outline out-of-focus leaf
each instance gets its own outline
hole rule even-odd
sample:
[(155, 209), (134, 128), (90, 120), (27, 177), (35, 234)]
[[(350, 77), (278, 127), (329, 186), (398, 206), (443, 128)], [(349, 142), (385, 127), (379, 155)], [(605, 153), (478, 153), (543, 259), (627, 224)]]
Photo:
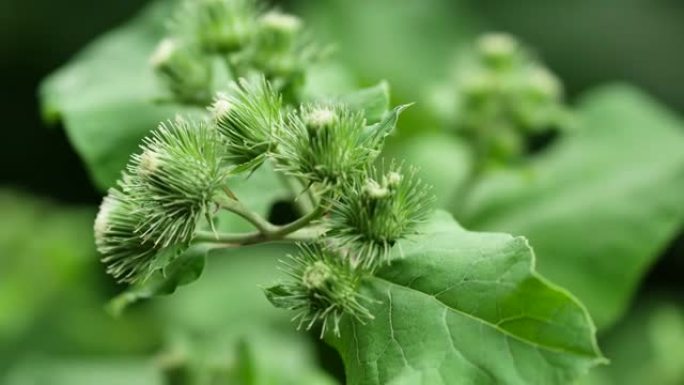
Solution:
[(347, 317), (343, 323), (341, 338), (330, 337), (329, 341), (339, 350), (346, 365), (348, 383), (352, 385), (388, 384), (392, 381), (399, 384), (537, 384), (542, 385), (567, 384), (603, 359), (596, 345), (593, 325), (584, 307), (564, 290), (550, 284), (535, 272), (533, 252), (524, 238), (502, 234), (469, 232), (463, 229), (446, 213), (439, 213), (423, 230), (423, 235), (413, 242), (402, 242), (404, 258), (395, 259), (391, 265), (380, 269), (375, 276), (366, 280), (365, 293), (370, 298), (369, 309), (375, 318), (364, 325)]
[(105, 314), (103, 305), (110, 295), (105, 284), (101, 279), (105, 277), (95, 251), (92, 236), (93, 208), (63, 206), (28, 195), (0, 189), (0, 292), (0, 378), (5, 370), (35, 352), (46, 355), (144, 352), (159, 344), (159, 333), (154, 325), (155, 319), (147, 312), (135, 312), (125, 319), (115, 320)]
[(186, 285), (195, 281), (200, 277), (205, 266), (207, 253), (209, 252), (210, 246), (203, 244), (197, 244), (192, 246), (175, 259), (161, 271), (159, 271), (142, 283), (133, 286), (117, 296), (109, 302), (108, 309), (112, 314), (118, 316), (130, 305), (141, 300), (148, 299), (156, 296), (173, 294), (179, 286)]
[(459, 218), (468, 226), (477, 229), (502, 231), (527, 236), (539, 256), (538, 268), (541, 273), (572, 291), (585, 303), (599, 327), (607, 327), (622, 314), (643, 274), (666, 244), (678, 233), (684, 218), (684, 125), (680, 119), (637, 90), (624, 86), (612, 86), (594, 92), (583, 99), (578, 109), (579, 127), (537, 158), (524, 170), (511, 170), (495, 173), (478, 185)]
[(307, 21), (311, 23), (318, 36), (335, 43), (339, 48), (335, 54), (364, 79), (387, 79), (399, 92), (401, 100), (411, 101), (422, 87), (429, 82), (443, 78), (448, 69), (444, 64), (453, 53), (455, 47), (466, 42), (472, 37), (477, 18), (469, 12), (463, 2), (446, 2), (439, 0), (404, 0), (399, 7), (393, 0), (332, 0), (313, 2), (301, 2), (299, 5)]
[(382, 119), (389, 110), (390, 106), (390, 90), (387, 82), (383, 81), (374, 86), (362, 89), (339, 96), (336, 100), (344, 104), (353, 110), (359, 111), (363, 111), (365, 117), (368, 122), (376, 122)]
[(640, 385), (644, 384), (679, 385), (684, 383), (684, 307), (674, 302), (650, 298), (647, 303), (642, 303), (602, 339), (607, 355), (611, 361), (611, 365), (599, 368), (581, 381), (579, 385)]
[(436, 204), (440, 207), (445, 207), (450, 204), (453, 198), (468, 177), (468, 171), (471, 165), (471, 159), (467, 146), (452, 135), (445, 133), (431, 132), (426, 134), (406, 136), (396, 141), (389, 141), (384, 153), (385, 159), (396, 159), (404, 161), (406, 165), (417, 167), (422, 180), (433, 188), (432, 192), (437, 199)]
[(155, 102), (163, 93), (148, 63), (148, 58), (164, 32), (163, 23), (169, 11), (169, 2), (158, 2), (153, 4), (130, 22), (98, 39), (88, 46), (69, 63), (43, 81), (40, 92), (44, 116), (50, 121), (61, 121), (66, 129), (69, 139), (87, 166), (92, 178), (99, 187), (104, 189), (114, 184), (131, 153), (135, 152), (142, 138), (162, 121), (189, 110), (176, 105), (162, 104)]
[(28, 360), (8, 374), (4, 380), (0, 377), (0, 385), (87, 385), (163, 385), (161, 374), (150, 362), (146, 363), (144, 360), (126, 359), (82, 359), (74, 360), (58, 359), (54, 360), (40, 359)]
[(3, 340), (20, 334), (27, 328), (46, 305), (68, 287), (75, 285), (95, 255), (92, 233), (93, 210), (86, 208), (62, 208), (54, 204), (7, 190), (0, 190), (0, 263), (0, 347)]

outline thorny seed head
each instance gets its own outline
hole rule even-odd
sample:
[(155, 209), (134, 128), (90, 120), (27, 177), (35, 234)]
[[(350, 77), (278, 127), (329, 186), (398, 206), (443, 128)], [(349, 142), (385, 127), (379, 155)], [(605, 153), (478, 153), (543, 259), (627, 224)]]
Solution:
[(485, 35), (479, 39), (473, 61), (462, 67), (458, 77), (456, 127), (461, 134), (472, 142), (478, 161), (477, 167), (485, 167), (491, 164), (506, 163), (516, 160), (525, 154), (527, 137), (543, 131), (564, 128), (568, 121), (568, 113), (562, 101), (562, 86), (556, 77), (530, 54), (524, 47), (508, 34), (495, 33)]
[(163, 248), (141, 237), (138, 230), (144, 218), (144, 212), (131, 197), (118, 189), (110, 189), (108, 194), (102, 201), (94, 226), (95, 241), (98, 252), (102, 255), (102, 260), (107, 266), (107, 272), (121, 282), (135, 283), (143, 280), (156, 270), (157, 261), (172, 258), (178, 250), (174, 248)]
[(339, 198), (331, 201), (332, 210), (329, 218), (325, 223), (329, 230), (327, 234), (333, 242), (337, 242), (341, 249), (345, 249), (352, 264), (372, 269), (381, 263), (388, 263), (390, 249), (399, 240), (415, 233), (418, 225), (429, 216), (433, 198), (429, 192), (429, 188), (417, 178), (415, 169), (402, 170), (401, 166), (391, 165), (388, 172), (384, 172), (380, 169), (372, 169), (366, 177), (358, 177), (346, 184)]
[(231, 83), (229, 92), (217, 96), (211, 110), (215, 122), (219, 132), (225, 138), (229, 161), (239, 165), (245, 165), (250, 169), (256, 168), (264, 161), (267, 154), (275, 145), (274, 135), (283, 123), (281, 114), (282, 104), (281, 99), (264, 77), (249, 79), (241, 79), (237, 82)]
[(481, 37), (477, 42), (477, 48), (479, 53), (485, 62), (493, 66), (510, 65), (518, 48), (518, 43), (511, 35), (504, 33), (490, 33)]
[(235, 52), (247, 46), (257, 32), (257, 17), (259, 13), (259, 8), (254, 0), (187, 0), (181, 8), (172, 23), (172, 32), (178, 35), (191, 37), (205, 52), (223, 54)]
[(196, 226), (200, 219), (209, 215), (215, 194), (222, 185), (226, 177), (226, 172), (222, 165), (222, 142), (218, 134), (204, 123), (177, 118), (174, 122), (163, 123), (149, 136), (143, 140), (142, 153), (133, 155), (127, 167), (128, 175), (120, 183), (122, 188), (136, 203), (144, 215), (136, 231), (146, 241), (162, 247), (167, 247), (178, 244), (186, 244), (192, 239)]
[(150, 58), (150, 63), (157, 75), (177, 100), (182, 102), (193, 103), (207, 99), (211, 93), (212, 83), (212, 73), (211, 62), (192, 45), (175, 38), (165, 38), (159, 44), (157, 48)]
[(342, 106), (328, 105), (305, 105), (288, 116), (286, 127), (278, 133), (278, 148), (274, 155), (277, 169), (291, 175), (300, 177), (310, 183), (320, 183), (329, 187), (337, 186), (349, 177), (363, 173), (365, 169), (377, 156), (384, 141), (368, 135), (365, 119), (360, 113), (351, 111)]
[(341, 318), (346, 315), (353, 317), (362, 322), (374, 318), (362, 304), (368, 300), (359, 293), (360, 286), (363, 272), (355, 269), (344, 259), (334, 251), (318, 244), (311, 245), (301, 245), (298, 254), (290, 255), (283, 263), (290, 280), (266, 289), (266, 295), (272, 304), (278, 307), (294, 310), (296, 314), (293, 320), (297, 322), (299, 328), (311, 329), (315, 324), (320, 323), (322, 338), (328, 330), (339, 336)]
[(260, 21), (262, 28), (269, 29), (275, 33), (289, 34), (293, 34), (299, 31), (302, 26), (301, 20), (296, 16), (275, 11), (270, 11), (261, 16)]

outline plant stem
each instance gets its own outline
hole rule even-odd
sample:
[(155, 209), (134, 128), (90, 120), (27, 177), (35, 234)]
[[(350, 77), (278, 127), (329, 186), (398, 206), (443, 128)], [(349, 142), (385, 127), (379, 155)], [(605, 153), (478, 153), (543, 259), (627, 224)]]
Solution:
[(248, 221), (261, 233), (269, 233), (276, 230), (276, 227), (264, 218), (249, 209), (240, 202), (227, 196), (219, 195), (214, 200), (223, 208), (238, 215)]
[(223, 208), (238, 215), (251, 223), (257, 230), (252, 232), (244, 233), (215, 233), (211, 231), (196, 231), (194, 241), (197, 242), (208, 242), (245, 245), (279, 240), (296, 241), (306, 241), (316, 239), (323, 231), (314, 227), (306, 228), (312, 221), (319, 218), (324, 214), (325, 210), (323, 206), (319, 205), (315, 208), (296, 220), (287, 224), (280, 226), (274, 225), (256, 213), (250, 210), (236, 199), (229, 197), (226, 191), (227, 196), (220, 195), (215, 198), (216, 202)]
[(199, 243), (203, 242), (214, 243), (219, 243), (235, 245), (247, 245), (275, 241), (286, 241), (290, 242), (309, 241), (316, 239), (322, 232), (321, 228), (309, 227), (288, 233), (272, 234), (265, 234), (257, 231), (246, 233), (215, 233), (211, 231), (196, 231), (193, 242)]

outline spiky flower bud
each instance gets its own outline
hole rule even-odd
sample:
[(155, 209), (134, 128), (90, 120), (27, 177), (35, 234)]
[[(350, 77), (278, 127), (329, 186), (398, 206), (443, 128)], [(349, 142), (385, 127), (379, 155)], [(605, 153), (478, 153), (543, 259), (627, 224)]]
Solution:
[(302, 21), (296, 16), (275, 11), (269, 11), (260, 17), (259, 21), (260, 31), (260, 39), (262, 39), (262, 49), (266, 49), (276, 51), (285, 51), (291, 49), (302, 27)]
[(258, 8), (254, 0), (188, 0), (176, 17), (173, 26), (176, 34), (193, 36), (203, 50), (212, 53), (226, 54), (240, 50), (248, 44), (257, 31), (257, 22)]
[(241, 79), (237, 82), (231, 84), (229, 93), (218, 95), (211, 109), (215, 121), (219, 132), (225, 137), (229, 160), (236, 164), (243, 165), (250, 169), (256, 168), (264, 161), (267, 154), (275, 145), (274, 135), (283, 123), (281, 114), (282, 102), (280, 96), (263, 77), (256, 79)]
[(324, 53), (317, 45), (313, 44), (310, 36), (305, 34), (301, 20), (295, 16), (273, 10), (265, 13), (259, 17), (257, 22), (258, 30), (253, 40), (253, 44), (245, 50), (236, 59), (237, 66), (254, 69), (266, 75), (268, 79), (272, 81), (277, 88), (288, 94), (298, 92), (297, 88), (301, 85), (304, 74), (309, 65), (318, 60)]
[(508, 34), (504, 33), (490, 33), (480, 37), (477, 43), (477, 49), (480, 56), (481, 56), (485, 63), (494, 67), (500, 67), (508, 65), (512, 63), (515, 57), (516, 52), (518, 48), (518, 44), (515, 38)]
[(117, 189), (110, 189), (108, 194), (103, 200), (94, 225), (95, 242), (98, 252), (102, 254), (102, 260), (107, 266), (107, 272), (121, 282), (137, 282), (143, 280), (151, 274), (158, 265), (155, 261), (171, 258), (177, 251), (174, 247), (163, 249), (150, 240), (146, 240), (139, 234), (139, 229), (144, 217), (144, 210), (128, 195)]
[(328, 330), (339, 336), (341, 319), (345, 315), (353, 317), (362, 322), (373, 318), (363, 304), (366, 299), (358, 293), (361, 282), (361, 276), (351, 265), (335, 252), (320, 245), (301, 245), (298, 253), (294, 255), (289, 255), (287, 260), (283, 262), (285, 266), (285, 271), (290, 277), (290, 281), (265, 289), (266, 296), (275, 306), (296, 311), (294, 319), (298, 324), (299, 328), (311, 329), (317, 323), (321, 323), (321, 338)]
[(222, 143), (218, 134), (204, 123), (181, 119), (177, 119), (173, 122), (162, 123), (151, 135), (144, 139), (141, 146), (142, 152), (132, 156), (127, 168), (129, 175), (121, 184), (123, 189), (134, 198), (145, 214), (138, 229), (139, 235), (146, 240), (162, 247), (186, 243), (192, 239), (198, 221), (210, 213), (214, 196), (225, 180), (226, 172), (222, 165)]
[(192, 46), (174, 38), (166, 38), (160, 42), (157, 48), (150, 58), (150, 64), (175, 98), (184, 103), (197, 103), (208, 99), (211, 93), (212, 81), (212, 70), (210, 61), (202, 55)]
[(353, 182), (347, 184), (337, 200), (333, 200), (331, 214), (326, 224), (329, 230), (327, 235), (339, 243), (340, 247), (347, 250), (348, 257), (354, 265), (371, 268), (388, 261), (390, 248), (399, 240), (415, 233), (417, 225), (428, 217), (433, 199), (429, 192), (429, 188), (417, 178), (415, 169), (402, 170), (401, 167), (391, 166), (389, 172), (383, 174), (381, 170), (371, 170), (367, 179), (356, 178)]
[(491, 165), (512, 163), (523, 156), (533, 145), (535, 136), (540, 133), (563, 128), (568, 122), (568, 115), (562, 99), (562, 86), (556, 77), (532, 55), (513, 37), (507, 34), (496, 33), (485, 35), (478, 40), (475, 60), (466, 65), (457, 78), (458, 93), (455, 99), (457, 102), (456, 127), (460, 133), (473, 143), (478, 168), (485, 168)]
[(274, 155), (277, 161), (276, 168), (289, 174), (303, 178), (309, 182), (333, 186), (338, 185), (349, 177), (364, 172), (365, 168), (376, 158), (380, 150), (381, 143), (376, 137), (367, 135), (365, 120), (361, 114), (340, 106), (318, 105), (307, 105), (288, 115), (287, 128), (278, 133), (278, 150)]

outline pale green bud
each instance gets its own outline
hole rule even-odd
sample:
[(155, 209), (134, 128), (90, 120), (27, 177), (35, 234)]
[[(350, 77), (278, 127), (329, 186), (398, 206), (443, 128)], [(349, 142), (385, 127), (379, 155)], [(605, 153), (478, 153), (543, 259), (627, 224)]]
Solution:
[(302, 275), (302, 284), (309, 289), (321, 289), (326, 282), (331, 278), (332, 272), (329, 266), (322, 261), (317, 261), (310, 265), (307, 266)]
[(361, 322), (374, 318), (362, 304), (367, 299), (358, 294), (362, 276), (340, 255), (328, 248), (316, 244), (314, 245), (300, 245), (300, 251), (295, 255), (290, 255), (285, 263), (285, 272), (292, 278), (288, 282), (270, 287), (265, 290), (266, 295), (270, 302), (278, 307), (294, 310), (296, 314), (293, 320), (297, 322), (299, 328), (311, 329), (318, 322), (321, 326), (321, 338), (329, 331), (339, 336), (341, 319), (345, 315), (350, 316)]
[(371, 163), (377, 156), (384, 141), (366, 135), (367, 129), (362, 114), (350, 111), (344, 107), (329, 105), (307, 105), (288, 115), (287, 128), (278, 132), (278, 149), (273, 155), (276, 160), (276, 166), (280, 171), (303, 178), (308, 181), (333, 186), (339, 185), (346, 178), (364, 172), (365, 167)]
[(202, 55), (192, 46), (172, 38), (162, 40), (150, 58), (150, 63), (156, 73), (172, 94), (176, 98), (183, 103), (199, 103), (208, 99), (211, 92), (213, 74), (210, 61)]
[(264, 78), (249, 79), (242, 79), (230, 85), (230, 91), (216, 98), (211, 110), (219, 132), (225, 139), (228, 152), (228, 160), (236, 164), (251, 169), (258, 167), (265, 159), (267, 155), (275, 146), (275, 135), (282, 125), (283, 119), (281, 115), (282, 103), (281, 97)]
[(370, 175), (376, 175), (382, 178), (384, 182), (382, 186), (373, 179), (359, 180), (359, 178), (345, 185), (338, 199), (331, 201), (332, 209), (329, 217), (325, 224), (328, 229), (327, 234), (343, 248), (349, 250), (348, 255), (353, 264), (372, 269), (388, 261), (390, 248), (399, 240), (415, 233), (417, 225), (423, 221), (430, 212), (433, 199), (428, 188), (416, 176), (416, 171), (412, 168), (402, 175), (401, 168), (393, 165), (388, 173), (383, 176), (379, 170), (370, 169)]
[(482, 59), (488, 64), (497, 67), (503, 66), (511, 64), (518, 49), (518, 43), (511, 35), (504, 33), (490, 33), (481, 37), (477, 42), (477, 49)]

